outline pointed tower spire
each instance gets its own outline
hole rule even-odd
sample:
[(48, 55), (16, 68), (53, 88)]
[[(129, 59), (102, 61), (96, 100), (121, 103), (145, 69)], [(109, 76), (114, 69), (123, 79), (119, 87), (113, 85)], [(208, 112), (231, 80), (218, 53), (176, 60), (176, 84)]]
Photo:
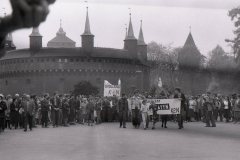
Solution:
[(202, 56), (195, 43), (191, 32), (189, 32), (187, 39), (183, 47), (180, 51), (178, 55), (178, 60), (180, 69), (181, 68), (189, 68), (187, 69), (194, 68), (192, 69), (201, 67), (200, 66), (201, 58)]
[(137, 39), (135, 38), (132, 24), (131, 15), (131, 11), (130, 14), (130, 18), (128, 30), (127, 35), (124, 41), (124, 49), (128, 51), (134, 59), (137, 59), (138, 58), (137, 51), (138, 53)]
[(87, 6), (86, 20), (85, 25), (85, 29), (83, 35), (92, 35), (90, 27), (89, 15), (88, 14), (88, 8)]
[(130, 16), (130, 18), (128, 30), (128, 34), (126, 39), (136, 39), (134, 35), (133, 27), (131, 17), (131, 13), (129, 14)]
[(184, 45), (184, 47), (188, 47), (197, 48), (197, 47), (194, 41), (191, 31), (190, 31), (186, 41)]
[(87, 8), (86, 17), (85, 28), (84, 33), (81, 35), (82, 39), (82, 46), (83, 50), (87, 52), (91, 52), (93, 50), (94, 46), (94, 35), (91, 33), (90, 26), (88, 11), (88, 6)]
[(145, 41), (144, 40), (143, 32), (142, 27), (142, 21), (141, 19), (141, 23), (140, 30), (138, 40), (138, 45), (146, 45)]
[(142, 19), (141, 22), (139, 34), (137, 45), (138, 45), (138, 58), (142, 61), (146, 62), (147, 60), (147, 44), (145, 42), (143, 34), (142, 25)]
[(63, 30), (62, 25), (62, 19), (60, 19), (60, 27), (57, 33), (57, 35), (62, 36), (60, 35), (66, 36), (66, 32)]

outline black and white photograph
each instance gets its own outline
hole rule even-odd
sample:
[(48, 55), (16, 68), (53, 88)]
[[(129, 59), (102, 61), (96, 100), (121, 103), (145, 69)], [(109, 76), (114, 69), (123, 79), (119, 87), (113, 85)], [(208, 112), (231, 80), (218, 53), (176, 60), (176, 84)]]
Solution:
[(240, 0), (0, 0), (0, 160), (240, 160)]

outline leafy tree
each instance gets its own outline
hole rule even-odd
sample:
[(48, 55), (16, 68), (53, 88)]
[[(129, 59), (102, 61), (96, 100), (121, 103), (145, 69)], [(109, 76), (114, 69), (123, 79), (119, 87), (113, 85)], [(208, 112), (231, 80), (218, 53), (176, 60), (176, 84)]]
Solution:
[[(167, 69), (169, 74), (170, 78), (167, 80), (170, 86), (174, 86), (175, 85), (175, 81), (174, 74), (178, 66), (178, 53), (180, 49), (181, 48), (175, 48), (170, 45), (172, 44), (164, 45), (160, 44), (156, 42), (152, 41), (152, 42), (148, 44), (148, 52), (154, 54), (154, 57), (150, 59), (152, 59), (152, 64), (156, 70), (158, 70), (160, 73), (163, 69), (163, 68)], [(157, 77), (156, 77), (157, 79), (159, 78)], [(154, 75), (157, 76), (159, 75)]]
[(233, 50), (233, 52), (238, 63), (240, 63), (240, 6), (236, 8), (235, 8), (231, 10), (230, 10), (228, 15), (230, 16), (232, 21), (233, 21), (236, 28), (236, 30), (234, 30), (235, 38), (231, 40), (230, 39), (226, 39), (226, 43), (227, 42), (231, 43)]
[(99, 89), (91, 84), (90, 82), (86, 81), (81, 81), (81, 82), (74, 86), (74, 89), (73, 94), (76, 95), (87, 95), (85, 96), (93, 95), (97, 95), (99, 93)]
[(212, 69), (221, 70), (230, 70), (228, 69), (232, 70), (236, 68), (236, 63), (234, 62), (234, 58), (235, 57), (231, 56), (225, 52), (221, 46), (217, 45), (216, 48), (213, 49), (209, 54), (210, 57), (208, 63), (208, 68)]
[(156, 64), (165, 63), (169, 65), (169, 67), (175, 70), (176, 66), (178, 65), (178, 61), (177, 60), (179, 48), (174, 48), (170, 45), (172, 44), (167, 45), (163, 45), (153, 41), (152, 42), (148, 44), (148, 51), (150, 54), (154, 54), (154, 57), (152, 59)]

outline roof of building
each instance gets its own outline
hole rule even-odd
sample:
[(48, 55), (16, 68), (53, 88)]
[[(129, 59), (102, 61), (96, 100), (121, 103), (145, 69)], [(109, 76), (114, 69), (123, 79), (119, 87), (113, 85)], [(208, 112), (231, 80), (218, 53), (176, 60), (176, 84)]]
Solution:
[(48, 42), (48, 46), (50, 47), (52, 46), (49, 46), (49, 44), (54, 43), (71, 43), (75, 45), (76, 42), (72, 40), (66, 36), (66, 33), (63, 29), (61, 25), (56, 35), (56, 37), (55, 37), (51, 40)]
[(33, 28), (32, 33), (31, 32), (30, 37), (41, 37), (43, 36), (39, 33), (39, 29), (37, 28)]
[(134, 33), (132, 22), (131, 17), (131, 13), (130, 15), (130, 19), (129, 23), (128, 32), (126, 38), (126, 40), (133, 40), (131, 39), (135, 40), (136, 39)]
[(85, 25), (85, 29), (83, 34), (81, 35), (92, 35), (90, 27), (90, 24), (88, 12), (88, 8), (87, 6), (86, 20)]
[(142, 22), (141, 20), (141, 25), (138, 39), (138, 45), (146, 45), (143, 34), (142, 26)]
[(97, 58), (108, 58), (127, 59), (133, 59), (131, 55), (128, 51), (122, 49), (102, 48), (94, 48), (94, 49), (91, 53), (86, 53), (83, 49), (78, 47), (79, 48), (43, 48), (38, 51), (34, 51), (34, 52), (29, 49), (23, 49), (11, 51), (6, 53), (5, 56), (2, 57), (1, 60), (16, 59), (21, 58), (25, 58), (36, 57), (34, 58), (43, 57), (88, 57), (88, 54), (89, 54), (90, 57)]
[(195, 43), (192, 35), (191, 32), (190, 32), (184, 45), (183, 48), (196, 48), (197, 50), (197, 47)]

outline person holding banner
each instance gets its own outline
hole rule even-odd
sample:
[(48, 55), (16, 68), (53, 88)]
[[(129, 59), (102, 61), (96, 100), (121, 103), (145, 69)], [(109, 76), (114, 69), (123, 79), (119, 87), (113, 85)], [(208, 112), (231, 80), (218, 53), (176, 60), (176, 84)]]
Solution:
[(186, 100), (185, 95), (182, 93), (180, 88), (175, 88), (174, 98), (178, 98), (181, 99), (181, 106), (180, 113), (181, 114), (177, 115), (177, 118), (179, 129), (183, 129), (184, 128), (183, 123), (184, 112), (186, 109), (186, 103), (185, 105), (186, 101), (185, 103)]
[(156, 124), (158, 119), (158, 115), (157, 110), (158, 112), (158, 106), (156, 105), (154, 99), (153, 101), (152, 99), (151, 104), (149, 107), (150, 111), (151, 109), (153, 114), (152, 116), (152, 120), (153, 124), (152, 128), (154, 131), (155, 127), (155, 123)]

